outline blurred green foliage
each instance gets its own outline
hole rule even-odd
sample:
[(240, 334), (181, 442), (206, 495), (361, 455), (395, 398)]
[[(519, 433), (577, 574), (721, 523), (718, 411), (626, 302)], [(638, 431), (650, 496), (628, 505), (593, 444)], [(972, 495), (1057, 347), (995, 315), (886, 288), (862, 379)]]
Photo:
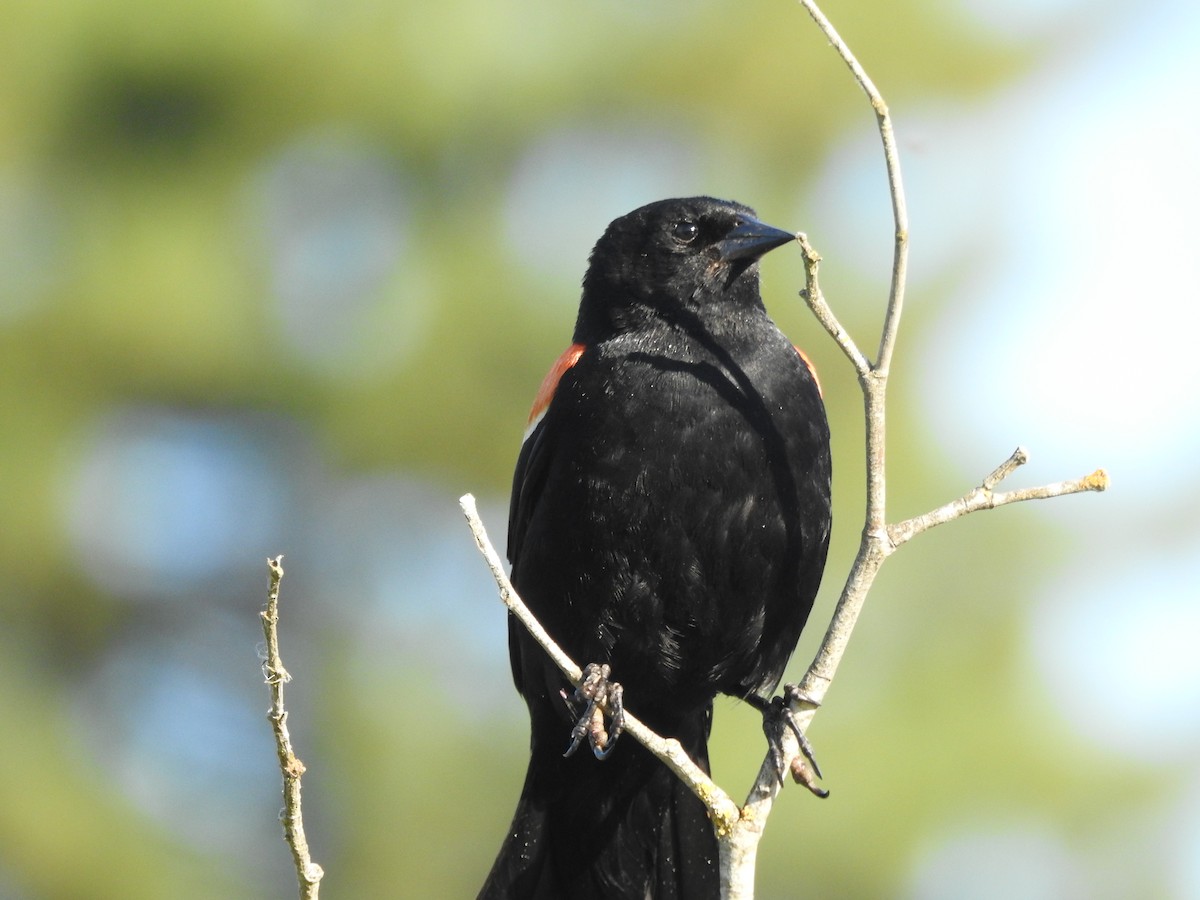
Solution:
[[(806, 227), (819, 247), (821, 222), (787, 222), (816, 166), (846, 127), (869, 128), (870, 112), (843, 67), (795, 5), (739, 2), (578, 3), (402, 2), (7, 2), (0, 41), (0, 451), (0, 721), (0, 893), (17, 897), (287, 897), (294, 891), (273, 817), (275, 784), (266, 722), (257, 720), (263, 790), (228, 816), (262, 823), (236, 859), (194, 822), (188, 805), (156, 804), (153, 779), (137, 794), (138, 771), (112, 776), (110, 749), (79, 722), (88, 686), (120, 646), (155, 647), (209, 605), (242, 617), (238, 703), (255, 716), (267, 705), (252, 659), (267, 553), (291, 553), (283, 604), (284, 658), (298, 680), (290, 701), (298, 747), (306, 762), (309, 835), (330, 897), (468, 896), (484, 877), (523, 779), (525, 724), (498, 647), (477, 677), (500, 685), (501, 700), (477, 710), (466, 679), (449, 684), (430, 662), (442, 635), (414, 636), (405, 648), (363, 644), (353, 570), (323, 593), (312, 586), (320, 542), (244, 547), (235, 587), (195, 588), (182, 608), (154, 597), (133, 602), (83, 563), (68, 523), (74, 473), (106, 411), (143, 407), (294, 423), (264, 433), (281, 458), (292, 445), (342, 476), (395, 471), (426, 485), (447, 509), (467, 489), (502, 503), (529, 397), (571, 331), (573, 300), (553, 278), (518, 264), (505, 245), (503, 219), (512, 173), (537, 140), (560, 127), (677, 123), (709, 180), (694, 190), (735, 194), (781, 226)], [(788, 790), (773, 820), (760, 860), (761, 896), (894, 896), (936, 826), (995, 817), (1110, 815), (1093, 790), (1107, 773), (1022, 691), (1013, 647), (1022, 594), (1037, 572), (1023, 568), (980, 581), (1002, 548), (1034, 540), (1020, 515), (932, 534), (889, 564), (814, 735), (834, 796), (821, 805)], [(349, 357), (378, 359), (360, 371), (341, 358), (319, 365), (282, 337), (264, 185), (286, 148), (349, 133), (396, 171), (406, 248), (364, 310)], [(1034, 50), (981, 42), (936, 3), (831, 3), (828, 10), (899, 112), (925, 97), (976, 96), (1024, 70)], [(809, 344), (822, 372), (837, 438), (839, 530), (816, 624), (827, 614), (852, 552), (860, 503), (859, 403), (850, 373), (793, 302), (800, 265), (771, 260), (766, 292), (785, 327)], [(917, 397), (896, 394), (893, 508), (909, 514), (961, 487), (914, 426)], [(757, 723), (747, 709), (721, 704), (715, 750), (718, 779), (737, 793), (762, 753)], [(866, 345), (881, 308), (887, 274), (831, 259), (832, 299)], [(164, 758), (205, 735), (166, 731), (157, 736)], [(468, 601), (496, 628), (502, 617), (486, 587)], [(562, 196), (561, 217), (608, 221)], [(879, 196), (879, 223), (863, 225), (887, 245), (887, 201)], [(531, 222), (529, 241), (558, 227)]]

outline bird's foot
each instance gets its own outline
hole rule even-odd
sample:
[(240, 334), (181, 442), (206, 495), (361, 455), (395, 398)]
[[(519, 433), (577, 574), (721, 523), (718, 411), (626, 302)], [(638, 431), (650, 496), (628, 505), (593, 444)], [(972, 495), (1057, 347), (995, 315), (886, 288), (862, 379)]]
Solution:
[[(815, 783), (823, 776), (815, 758), (812, 746), (803, 732), (795, 715), (794, 708), (799, 707), (815, 708), (820, 704), (802, 692), (797, 684), (786, 684), (781, 695), (768, 700), (755, 698), (757, 702), (751, 701), (763, 712), (763, 729), (767, 738), (777, 778), (782, 786), (785, 772), (789, 770), (795, 782), (803, 785), (816, 796), (824, 798), (829, 792)], [(787, 762), (783, 747), (783, 740), (788, 730), (796, 737), (801, 754)]]
[[(585, 666), (580, 684), (571, 698), (563, 690), (562, 695), (573, 715), (578, 715), (578, 720), (571, 733), (572, 742), (563, 756), (570, 756), (580, 747), (586, 738), (596, 758), (603, 760), (608, 756), (624, 728), (623, 690), (620, 684), (610, 680), (611, 669), (609, 665), (592, 663)], [(608, 710), (611, 725), (605, 730), (604, 710)], [(585, 706), (581, 715), (578, 711), (580, 704)]]

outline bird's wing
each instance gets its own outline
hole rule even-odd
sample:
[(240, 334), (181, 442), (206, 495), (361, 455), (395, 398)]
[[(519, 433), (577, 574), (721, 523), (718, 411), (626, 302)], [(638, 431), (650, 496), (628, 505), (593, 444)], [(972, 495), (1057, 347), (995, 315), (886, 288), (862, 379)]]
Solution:
[(510, 562), (515, 565), (531, 513), (544, 484), (551, 454), (550, 446), (552, 441), (545, 423), (545, 418), (562, 377), (579, 359), (586, 348), (581, 344), (573, 344), (558, 358), (541, 383), (530, 412), (528, 424), (515, 468), (509, 514), (507, 554)]

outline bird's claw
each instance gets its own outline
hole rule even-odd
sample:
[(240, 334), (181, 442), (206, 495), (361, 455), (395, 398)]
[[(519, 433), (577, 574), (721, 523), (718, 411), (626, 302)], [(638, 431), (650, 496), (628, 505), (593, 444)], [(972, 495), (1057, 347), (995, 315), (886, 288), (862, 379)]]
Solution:
[[(794, 781), (804, 785), (818, 797), (828, 796), (828, 791), (816, 785), (815, 780), (823, 777), (811, 744), (803, 732), (793, 710), (796, 706), (816, 708), (820, 703), (805, 695), (796, 684), (786, 684), (782, 695), (773, 698), (762, 705), (764, 734), (766, 735), (776, 776), (781, 786), (786, 772), (790, 769)], [(785, 758), (783, 747), (784, 730), (790, 730), (797, 740), (801, 755), (788, 762)]]
[[(571, 742), (563, 757), (569, 756), (578, 750), (586, 738), (596, 758), (602, 760), (608, 756), (624, 728), (623, 689), (619, 683), (609, 680), (611, 670), (609, 664), (592, 664), (586, 666), (579, 684), (573, 696), (567, 697), (565, 690), (562, 695), (573, 715), (577, 715), (578, 719), (571, 733)], [(611, 723), (606, 731), (604, 717), (606, 709)], [(582, 715), (578, 714), (579, 703), (586, 703)]]

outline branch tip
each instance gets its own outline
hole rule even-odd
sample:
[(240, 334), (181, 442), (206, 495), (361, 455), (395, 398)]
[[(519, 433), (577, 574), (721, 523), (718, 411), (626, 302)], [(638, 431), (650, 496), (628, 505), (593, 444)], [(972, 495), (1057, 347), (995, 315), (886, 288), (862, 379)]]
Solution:
[(1018, 446), (1007, 460), (986, 476), (981, 485), (984, 490), (990, 491), (1019, 467), (1029, 462), (1030, 456), (1026, 448)]

